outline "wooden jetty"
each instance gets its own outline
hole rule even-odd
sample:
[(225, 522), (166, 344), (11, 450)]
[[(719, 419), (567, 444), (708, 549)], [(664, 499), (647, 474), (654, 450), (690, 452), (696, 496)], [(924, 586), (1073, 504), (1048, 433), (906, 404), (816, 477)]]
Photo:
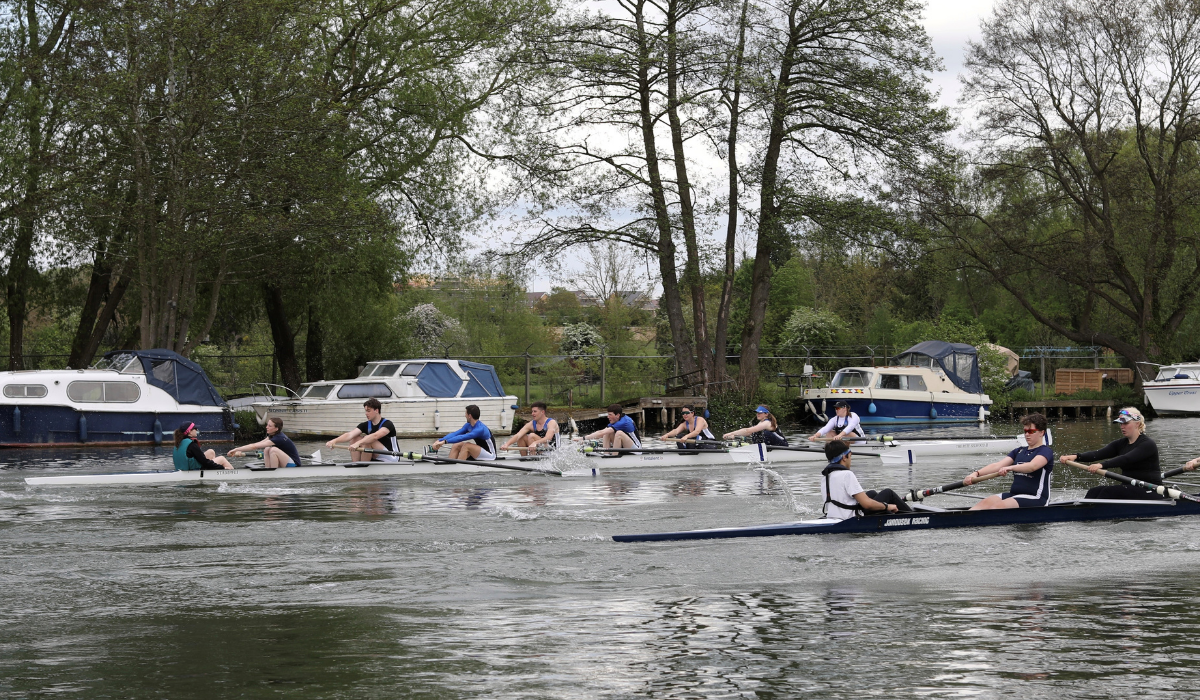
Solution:
[(1093, 400), (1083, 399), (1045, 399), (1040, 400), (1013, 402), (1010, 406), (1010, 414), (1015, 416), (1031, 412), (1040, 412), (1050, 418), (1053, 410), (1058, 409), (1057, 417), (1061, 419), (1068, 417), (1067, 411), (1072, 411), (1072, 417), (1083, 418), (1086, 410), (1088, 418), (1097, 419), (1099, 409), (1104, 409), (1104, 417), (1111, 421), (1114, 403), (1111, 399), (1106, 400), (1100, 399)]

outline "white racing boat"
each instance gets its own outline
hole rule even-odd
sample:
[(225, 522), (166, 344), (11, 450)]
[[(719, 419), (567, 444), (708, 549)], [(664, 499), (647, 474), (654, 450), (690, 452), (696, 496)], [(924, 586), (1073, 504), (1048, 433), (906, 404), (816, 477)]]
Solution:
[[(646, 447), (638, 450), (610, 451), (593, 447), (580, 452), (565, 451), (561, 454), (522, 457), (508, 456), (489, 462), (459, 461), (416, 453), (403, 453), (400, 462), (323, 462), (318, 452), (311, 463), (295, 468), (268, 470), (256, 462), (233, 470), (147, 471), (110, 474), (86, 474), (25, 478), (30, 486), (208, 483), (261, 479), (328, 478), (491, 472), (499, 469), (558, 476), (593, 476), (605, 472), (633, 469), (657, 470), (720, 466), (742, 466), (823, 463), (826, 459), (821, 443), (803, 443), (785, 448), (755, 444), (710, 450), (696, 450)], [(918, 457), (1005, 453), (1017, 446), (1015, 438), (992, 438), (977, 440), (894, 441), (858, 443), (853, 446), (855, 454), (880, 457), (887, 464), (913, 464)]]

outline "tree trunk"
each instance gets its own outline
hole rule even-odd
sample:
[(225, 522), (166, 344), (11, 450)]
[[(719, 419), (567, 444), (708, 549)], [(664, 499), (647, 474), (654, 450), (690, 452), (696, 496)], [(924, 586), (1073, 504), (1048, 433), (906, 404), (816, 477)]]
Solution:
[(306, 363), (306, 380), (310, 382), (324, 380), (323, 353), (323, 339), (320, 321), (315, 305), (310, 304), (308, 310), (308, 320), (305, 344)]
[(727, 205), (728, 209), (726, 238), (724, 248), (724, 265), (721, 295), (717, 314), (714, 345), (716, 381), (727, 380), (728, 327), (732, 304), (733, 289), (736, 272), (735, 248), (739, 209), (739, 171), (737, 160), (738, 129), (740, 120), (740, 104), (742, 72), (744, 57), (746, 28), (748, 11), (748, 0), (743, 0), (738, 27), (738, 38), (734, 58), (733, 82), (728, 101), (730, 120), (727, 139), (728, 185)]
[(67, 368), (83, 369), (90, 359), (83, 356), (96, 324), (97, 316), (109, 293), (113, 271), (106, 253), (107, 241), (101, 239), (97, 243), (87, 294), (80, 313), (79, 323), (72, 341)]
[(715, 379), (714, 361), (709, 340), (705, 292), (700, 266), (694, 211), (680, 116), (679, 75), (678, 57), (679, 46), (678, 23), (680, 19), (679, 0), (670, 0), (667, 9), (667, 79), (668, 86), (667, 111), (680, 205), (680, 220), (684, 235), (686, 255), (684, 281), (690, 291), (693, 314), (693, 333), (695, 340), (695, 350), (701, 375), (699, 379), (706, 392), (709, 382)]
[(108, 294), (107, 301), (98, 316), (80, 356), (79, 367), (85, 367), (92, 362), (106, 332), (115, 317), (117, 309), (132, 279), (129, 269), (130, 263), (126, 262), (114, 288)]
[(281, 287), (268, 283), (264, 288), (265, 307), (272, 333), (276, 357), (280, 370), (282, 384), (294, 391), (299, 391), (301, 384), (299, 364), (296, 357), (294, 339), (288, 322)]

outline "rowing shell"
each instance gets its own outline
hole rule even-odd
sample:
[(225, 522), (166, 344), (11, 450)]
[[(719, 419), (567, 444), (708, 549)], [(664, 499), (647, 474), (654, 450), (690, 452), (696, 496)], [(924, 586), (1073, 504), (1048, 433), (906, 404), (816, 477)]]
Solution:
[(273, 470), (243, 467), (230, 470), (149, 471), (109, 474), (94, 474), (25, 478), (28, 485), (50, 485), (59, 486), (82, 485), (209, 483), (216, 484), (235, 481), (282, 479), (313, 477), (388, 476), (440, 473), (459, 473), (488, 471), (483, 467), (454, 464), (436, 465), (425, 463), (372, 461), (331, 464), (325, 463), (307, 466)]
[(864, 533), (877, 533), (895, 531), (1085, 521), (1141, 519), (1190, 515), (1200, 515), (1200, 504), (1184, 501), (1160, 500), (1117, 500), (1080, 499), (1052, 502), (1045, 507), (972, 511), (964, 509), (943, 509), (921, 504), (914, 504), (914, 513), (871, 515), (843, 520), (825, 518), (795, 522), (742, 527), (613, 536), (616, 542), (641, 542), (761, 537), (784, 535)]

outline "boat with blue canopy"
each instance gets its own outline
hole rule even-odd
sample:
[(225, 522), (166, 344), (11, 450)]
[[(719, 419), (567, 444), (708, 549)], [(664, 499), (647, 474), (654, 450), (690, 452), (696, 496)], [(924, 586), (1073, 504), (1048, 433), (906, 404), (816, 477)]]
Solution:
[(987, 418), (992, 400), (983, 390), (976, 348), (970, 345), (926, 340), (897, 355), (889, 365), (880, 367), (848, 367), (838, 370), (826, 388), (805, 390), (804, 397), (806, 410), (822, 422), (834, 414), (834, 403), (845, 400), (863, 425), (890, 425), (908, 423), (927, 423), (931, 424), (984, 422)]

